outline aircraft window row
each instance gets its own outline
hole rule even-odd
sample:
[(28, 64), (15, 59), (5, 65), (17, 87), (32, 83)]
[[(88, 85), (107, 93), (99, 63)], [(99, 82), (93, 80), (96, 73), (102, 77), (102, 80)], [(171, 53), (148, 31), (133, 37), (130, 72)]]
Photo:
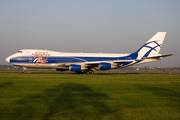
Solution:
[(45, 52), (35, 52), (35, 54), (45, 54)]
[(18, 53), (22, 53), (22, 51), (18, 51)]

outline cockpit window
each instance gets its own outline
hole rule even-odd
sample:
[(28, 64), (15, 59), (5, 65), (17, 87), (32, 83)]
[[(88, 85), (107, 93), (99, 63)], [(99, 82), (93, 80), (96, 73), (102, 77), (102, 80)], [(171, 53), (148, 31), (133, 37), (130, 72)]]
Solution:
[(18, 53), (22, 53), (22, 51), (18, 51)]

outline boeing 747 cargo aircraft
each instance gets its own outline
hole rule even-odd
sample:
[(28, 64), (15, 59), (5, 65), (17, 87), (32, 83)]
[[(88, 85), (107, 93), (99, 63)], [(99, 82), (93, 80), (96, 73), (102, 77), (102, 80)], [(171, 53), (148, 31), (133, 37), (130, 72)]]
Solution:
[(6, 58), (6, 61), (11, 64), (16, 66), (20, 66), (23, 67), (25, 73), (27, 72), (26, 69), (27, 68), (55, 69), (58, 71), (64, 71), (68, 70), (73, 71), (77, 73), (92, 74), (94, 70), (108, 70), (113, 69), (122, 68), (134, 65), (155, 61), (162, 59), (162, 57), (166, 57), (174, 54), (167, 54), (165, 55), (159, 54), (159, 52), (162, 46), (166, 33), (167, 32), (158, 32), (149, 40), (141, 47), (136, 51), (132, 53), (128, 54), (120, 54), (98, 53), (73, 53), (59, 52), (47, 50), (30, 49), (26, 49), (20, 50), (16, 53)]

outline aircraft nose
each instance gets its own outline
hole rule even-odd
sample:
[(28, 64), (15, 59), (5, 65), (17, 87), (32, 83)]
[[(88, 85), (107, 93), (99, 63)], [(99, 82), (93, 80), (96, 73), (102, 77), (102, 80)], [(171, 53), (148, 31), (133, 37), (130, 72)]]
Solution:
[(10, 62), (10, 58), (8, 57), (6, 58), (6, 62), (10, 63), (8, 62)]

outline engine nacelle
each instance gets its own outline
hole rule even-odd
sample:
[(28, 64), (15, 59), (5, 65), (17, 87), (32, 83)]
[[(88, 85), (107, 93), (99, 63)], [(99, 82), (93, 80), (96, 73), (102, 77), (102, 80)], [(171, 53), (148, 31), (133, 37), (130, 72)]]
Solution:
[(78, 72), (79, 71), (85, 70), (86, 68), (80, 65), (72, 64), (69, 66), (69, 70), (72, 71)]
[(81, 71), (81, 65), (71, 64), (69, 67), (70, 72), (71, 71), (76, 71), (74, 72), (78, 71)]
[(100, 63), (98, 67), (99, 67), (100, 70), (107, 70), (111, 69), (111, 63)]
[(114, 63), (100, 63), (98, 67), (100, 70), (107, 70), (114, 69), (118, 68), (118, 65)]
[(116, 63), (112, 63), (111, 65), (111, 69), (117, 69), (119, 67)]

